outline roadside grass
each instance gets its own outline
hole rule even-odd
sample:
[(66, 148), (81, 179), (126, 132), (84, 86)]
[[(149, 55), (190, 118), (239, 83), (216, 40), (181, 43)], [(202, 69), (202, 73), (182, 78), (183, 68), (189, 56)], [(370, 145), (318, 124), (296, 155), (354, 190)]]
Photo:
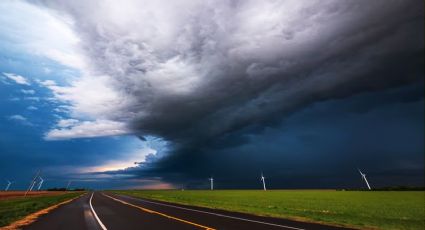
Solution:
[(82, 192), (72, 192), (59, 195), (55, 194), (53, 195), (46, 195), (34, 197), (27, 197), (15, 198), (0, 200), (0, 227), (6, 226), (30, 214), (59, 203), (78, 196), (82, 194)]
[(126, 190), (113, 192), (119, 194), (183, 204), (233, 211), (255, 214), (256, 215), (286, 218), (305, 221), (360, 228), (383, 229), (425, 229), (425, 191), (345, 191), (323, 190), (274, 190), (266, 191), (244, 190), (216, 190), (212, 191), (196, 190)]

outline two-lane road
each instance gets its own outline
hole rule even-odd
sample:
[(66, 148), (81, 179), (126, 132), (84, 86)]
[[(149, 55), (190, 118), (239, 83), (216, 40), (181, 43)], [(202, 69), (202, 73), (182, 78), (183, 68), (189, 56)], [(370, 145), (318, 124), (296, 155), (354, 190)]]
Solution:
[(121, 230), (142, 229), (238, 229), (290, 229), (294, 230), (307, 229), (340, 229), (342, 228), (275, 218), (261, 217), (245, 214), (181, 205), (111, 194), (107, 193), (95, 192), (86, 195), (58, 208), (51, 212), (41, 217), (33, 223), (23, 229), (61, 229), (65, 230), (70, 229), (89, 229), (112, 230), (117, 229)]

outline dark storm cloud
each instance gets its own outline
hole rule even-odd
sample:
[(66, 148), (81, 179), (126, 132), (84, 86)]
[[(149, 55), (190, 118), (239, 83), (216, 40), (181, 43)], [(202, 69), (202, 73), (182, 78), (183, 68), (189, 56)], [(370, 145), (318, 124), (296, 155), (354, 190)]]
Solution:
[(254, 128), (238, 131), (201, 147), (189, 149), (179, 149), (179, 152), (156, 164), (156, 168), (146, 168), (137, 174), (141, 176), (166, 175), (166, 179), (185, 182), (194, 187), (204, 187), (208, 185), (207, 178), (212, 174), (216, 179), (218, 188), (254, 188), (259, 186), (258, 175), (262, 170), (266, 174), (271, 188), (342, 187), (362, 186), (355, 167), (360, 167), (367, 171), (375, 186), (401, 185), (423, 185), (423, 96), (412, 100), (403, 100), (424, 90), (423, 85), (417, 85), (389, 91), (362, 94), (354, 97), (318, 103), (288, 117), (282, 122), (273, 124), (266, 128), (262, 127), (260, 132)]
[[(260, 162), (262, 166), (276, 165), (270, 174), (280, 175), (278, 164), (283, 160), (297, 165), (296, 159), (307, 158), (311, 161), (327, 162), (322, 157), (334, 157), (341, 160), (345, 153), (337, 153), (336, 149), (331, 156), (325, 154), (327, 146), (321, 146), (317, 135), (299, 134), (297, 141), (318, 145), (317, 151), (300, 149), (300, 155), (293, 156), (280, 153), (277, 148), (296, 152), (296, 145), (281, 146), (268, 150), (276, 155), (254, 152), (260, 149), (252, 137), (274, 127), (278, 128), (291, 115), (320, 102), (351, 97), (360, 93), (376, 92), (409, 85), (422, 84), (424, 56), (424, 10), (423, 1), (386, 1), (226, 1), (214, 2), (178, 1), (173, 3), (129, 1), (125, 3), (132, 7), (111, 6), (101, 3), (72, 1), (60, 4), (55, 1), (44, 1), (47, 6), (69, 13), (75, 21), (74, 27), (81, 38), (91, 65), (91, 71), (109, 76), (112, 80), (114, 89), (126, 96), (128, 104), (124, 109), (109, 115), (109, 119), (126, 121), (134, 132), (143, 140), (144, 135), (159, 136), (170, 142), (172, 147), (167, 156), (149, 160), (138, 168), (130, 169), (123, 173), (138, 175), (160, 175), (165, 180), (177, 182), (187, 177), (196, 179), (208, 175), (209, 171), (222, 171), (233, 172), (235, 178), (244, 175), (244, 168), (259, 167), (253, 162)], [(362, 100), (359, 105), (351, 104), (354, 110), (366, 110), (368, 100)], [(287, 134), (277, 134), (269, 142), (282, 141), (279, 136), (291, 137)], [(422, 93), (415, 92), (414, 98), (423, 98)], [(364, 118), (365, 122), (375, 122), (372, 118)], [(308, 167), (302, 171), (313, 173)], [(332, 138), (334, 133), (324, 134)]]

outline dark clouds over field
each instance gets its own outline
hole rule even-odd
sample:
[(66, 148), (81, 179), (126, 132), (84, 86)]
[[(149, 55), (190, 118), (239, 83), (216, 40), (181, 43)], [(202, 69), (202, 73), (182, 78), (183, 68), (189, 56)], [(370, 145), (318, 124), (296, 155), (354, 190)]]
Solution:
[[(81, 54), (84, 58), (82, 83), (105, 85), (106, 90), (93, 88), (102, 98), (85, 107), (83, 98), (76, 97), (72, 93), (91, 90), (76, 84), (66, 91), (51, 87), (53, 91), (69, 100), (74, 114), (86, 114), (104, 127), (141, 137), (156, 136), (168, 142), (167, 149), (149, 157), (138, 166), (125, 170), (105, 172), (107, 174), (126, 174), (136, 178), (157, 178), (175, 185), (204, 187), (210, 174), (216, 177), (218, 187), (241, 187), (252, 188), (258, 185), (260, 171), (264, 171), (271, 187), (323, 187), (360, 186), (356, 167), (362, 167), (371, 178), (371, 183), (381, 186), (400, 184), (423, 185), (424, 121), (423, 69), (424, 57), (424, 1), (175, 1), (106, 1), (38, 1), (37, 6), (68, 16), (72, 22), (72, 28), (80, 40)], [(77, 125), (46, 134), (48, 139), (72, 138), (81, 126)], [(85, 136), (110, 135), (115, 133), (96, 129)]]

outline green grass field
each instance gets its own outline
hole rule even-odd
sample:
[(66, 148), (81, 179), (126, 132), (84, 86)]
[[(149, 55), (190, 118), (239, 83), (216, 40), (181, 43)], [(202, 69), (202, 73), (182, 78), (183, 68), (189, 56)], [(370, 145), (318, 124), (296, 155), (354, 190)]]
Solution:
[(53, 205), (64, 201), (78, 196), (82, 194), (81, 192), (74, 192), (58, 195), (46, 195), (34, 197), (11, 198), (11, 199), (0, 200), (0, 227), (6, 226), (13, 222), (18, 220), (30, 214), (48, 207)]
[(240, 190), (226, 190), (204, 191), (188, 190), (184, 191), (174, 190), (130, 190), (128, 191), (113, 191), (116, 193), (138, 197), (219, 209), (249, 213), (259, 215), (294, 219), (299, 220), (362, 228), (393, 229), (425, 229), (425, 191), (419, 191), (343, 191), (321, 190), (272, 190), (268, 191)]

